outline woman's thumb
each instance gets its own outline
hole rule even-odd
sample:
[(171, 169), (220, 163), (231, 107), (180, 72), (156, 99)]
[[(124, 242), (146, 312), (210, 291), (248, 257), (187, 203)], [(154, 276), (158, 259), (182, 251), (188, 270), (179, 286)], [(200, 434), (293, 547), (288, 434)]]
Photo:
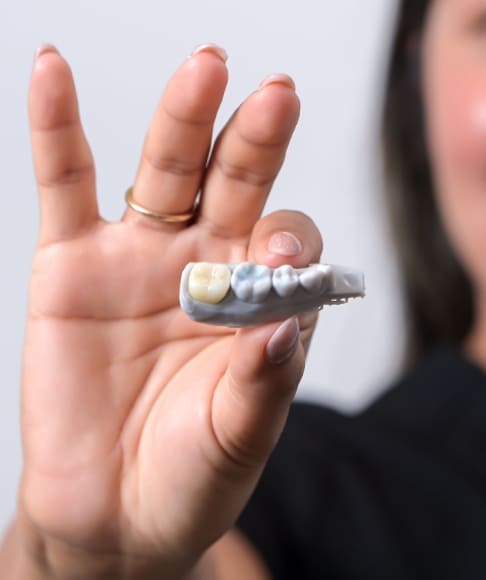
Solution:
[(276, 443), (285, 423), (292, 400), (303, 373), (305, 356), (300, 339), (298, 320), (294, 317), (280, 323), (273, 323), (257, 328), (240, 330), (236, 335), (227, 372), (222, 378), (214, 395), (212, 416), (214, 433), (225, 454), (239, 467), (254, 469), (262, 466)]

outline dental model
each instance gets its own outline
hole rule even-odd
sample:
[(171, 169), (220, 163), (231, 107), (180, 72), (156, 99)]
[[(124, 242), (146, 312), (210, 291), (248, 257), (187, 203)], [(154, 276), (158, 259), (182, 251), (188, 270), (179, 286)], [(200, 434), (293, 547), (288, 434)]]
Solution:
[(347, 302), (349, 298), (363, 297), (365, 293), (364, 276), (362, 272), (341, 266), (324, 264), (313, 264), (306, 268), (295, 269), (289, 265), (284, 265), (274, 269), (267, 266), (249, 263), (231, 264), (199, 262), (188, 264), (182, 272), (179, 297), (181, 307), (190, 318), (199, 322), (232, 327), (252, 326), (266, 322), (281, 320), (301, 312), (319, 309), (324, 305), (342, 304)]

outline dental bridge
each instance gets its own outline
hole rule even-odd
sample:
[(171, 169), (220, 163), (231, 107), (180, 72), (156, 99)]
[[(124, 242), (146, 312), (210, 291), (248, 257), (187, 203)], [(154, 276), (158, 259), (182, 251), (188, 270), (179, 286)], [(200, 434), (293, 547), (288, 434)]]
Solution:
[(363, 297), (365, 293), (364, 274), (358, 270), (342, 266), (327, 264), (312, 264), (306, 268), (294, 268), (287, 264), (274, 269), (264, 265), (246, 262), (237, 264), (223, 263), (196, 262), (187, 264), (182, 273), (179, 298), (182, 309), (193, 320), (210, 324), (234, 327), (254, 326), (262, 323), (281, 320), (302, 312), (321, 309), (325, 305), (345, 304), (350, 298)]

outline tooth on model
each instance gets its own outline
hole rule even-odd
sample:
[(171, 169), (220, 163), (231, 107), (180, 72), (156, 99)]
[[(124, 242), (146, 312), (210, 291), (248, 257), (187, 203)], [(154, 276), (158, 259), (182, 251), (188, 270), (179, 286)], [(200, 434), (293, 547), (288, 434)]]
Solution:
[(299, 284), (299, 275), (293, 267), (289, 265), (282, 265), (274, 270), (272, 278), (272, 285), (276, 293), (283, 298), (291, 296), (295, 291)]
[(311, 294), (316, 294), (325, 289), (325, 287), (329, 286), (330, 278), (332, 274), (330, 266), (321, 264), (312, 265), (299, 274), (299, 282), (301, 286)]
[(209, 304), (216, 304), (222, 301), (228, 293), (231, 283), (231, 270), (227, 265), (223, 264), (201, 262), (194, 265), (190, 273), (188, 283), (188, 290), (190, 295), (196, 300)]
[(245, 302), (258, 303), (263, 302), (269, 293), (272, 286), (272, 271), (268, 266), (249, 263), (245, 262), (236, 266), (231, 277), (231, 287), (236, 297)]

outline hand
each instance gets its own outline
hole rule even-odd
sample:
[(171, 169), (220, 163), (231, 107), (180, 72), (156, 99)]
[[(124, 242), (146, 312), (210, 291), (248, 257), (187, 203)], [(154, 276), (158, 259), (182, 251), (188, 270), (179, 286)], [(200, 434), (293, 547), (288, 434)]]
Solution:
[(182, 64), (168, 84), (148, 133), (133, 191), (136, 202), (160, 213), (186, 212), (203, 184), (200, 210), (196, 222), (188, 226), (163, 223), (128, 209), (120, 222), (107, 224), (98, 214), (93, 160), (80, 124), (74, 84), (67, 63), (51, 46), (43, 49), (35, 62), (30, 93), (30, 113), (34, 161), (40, 196), (41, 234), (33, 265), (24, 364), (22, 422), (25, 461), (18, 510), (41, 538), (52, 566), (69, 569), (74, 554), (93, 562), (113, 560), (126, 570), (157, 559), (170, 570), (186, 570), (214, 540), (232, 525), (245, 503), (282, 428), (303, 368), (305, 354), (317, 315), (300, 316), (300, 335), (295, 320), (238, 331), (197, 324), (187, 319), (178, 306), (179, 273), (188, 261), (257, 261), (274, 267), (287, 262), (299, 268), (319, 259), (322, 239), (310, 219), (298, 212), (279, 212), (260, 219), (265, 200), (281, 165), (300, 109), (291, 79), (282, 75), (271, 78), (240, 106), (218, 138), (207, 162), (213, 123), (225, 89), (228, 74), (221, 52), (209, 45), (197, 51)]

